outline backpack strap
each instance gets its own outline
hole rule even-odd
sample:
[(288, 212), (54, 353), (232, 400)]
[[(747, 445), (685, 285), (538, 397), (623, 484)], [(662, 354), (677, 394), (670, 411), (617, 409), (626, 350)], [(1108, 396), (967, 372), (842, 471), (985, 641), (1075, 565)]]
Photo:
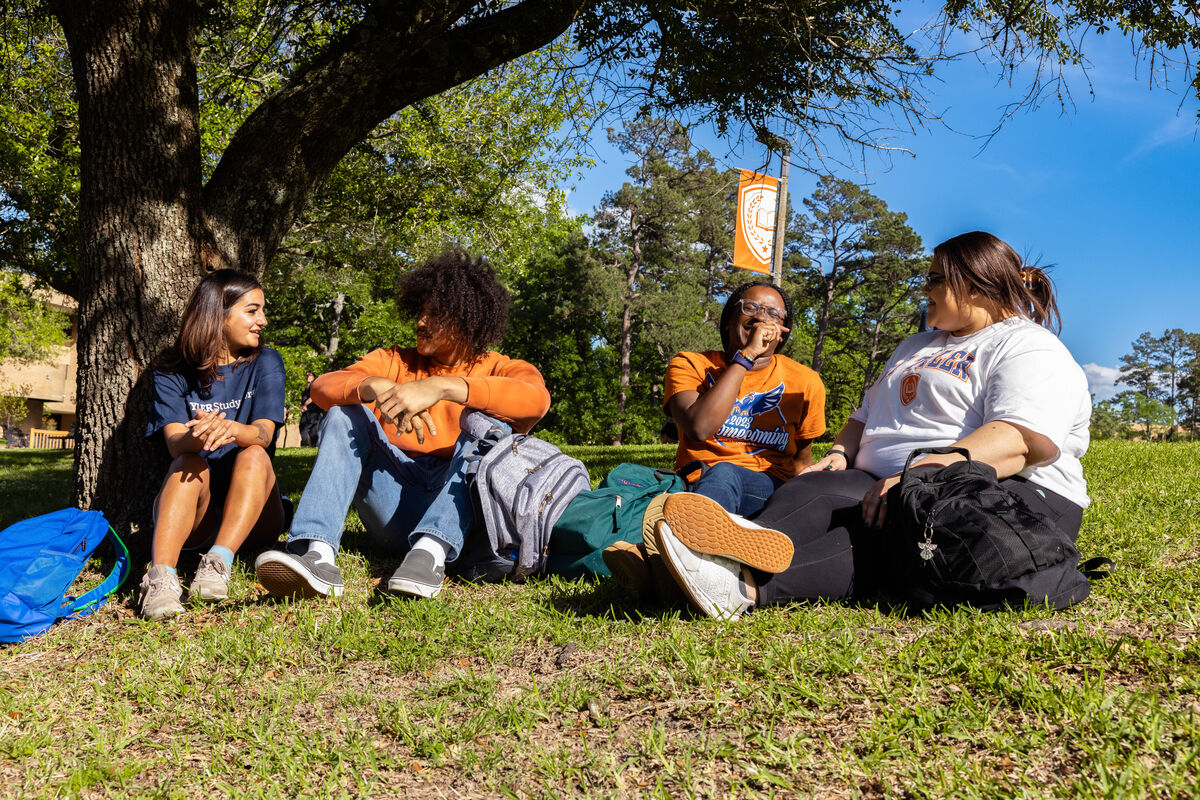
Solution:
[[(712, 466), (698, 459), (694, 459), (676, 470), (675, 474), (683, 478), (689, 490), (704, 477)], [(686, 476), (697, 469), (700, 469), (700, 474), (695, 481), (687, 480)]]
[(935, 447), (917, 448), (912, 451), (906, 459), (901, 478), (901, 482), (903, 482), (914, 458), (921, 455), (931, 455), (936, 454), (940, 455), (955, 454), (962, 455), (968, 463), (972, 462), (970, 452), (964, 447)]
[(108, 596), (119, 589), (127, 578), (130, 570), (130, 558), (128, 549), (110, 524), (107, 531), (112, 537), (116, 545), (117, 555), (116, 562), (113, 569), (101, 584), (79, 597), (69, 604), (60, 609), (60, 617), (67, 617), (86, 612), (91, 607), (100, 603)]
[(1106, 557), (1094, 557), (1081, 563), (1078, 568), (1081, 573), (1089, 580), (1098, 580), (1110, 577), (1115, 566), (1115, 562), (1111, 559)]

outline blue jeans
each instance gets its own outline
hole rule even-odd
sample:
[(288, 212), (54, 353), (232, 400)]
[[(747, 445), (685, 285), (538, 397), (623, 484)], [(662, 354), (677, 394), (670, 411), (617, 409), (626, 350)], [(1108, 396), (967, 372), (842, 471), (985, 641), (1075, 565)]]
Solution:
[(768, 499), (783, 482), (767, 474), (729, 463), (719, 463), (709, 468), (690, 490), (716, 501), (726, 510), (739, 515), (748, 517), (758, 513), (763, 507)]
[(465, 477), (465, 450), (473, 440), (461, 434), (449, 460), (430, 455), (412, 458), (388, 441), (376, 416), (364, 405), (334, 406), (325, 416), (320, 429), (318, 454), (311, 474), (297, 508), (288, 541), (319, 540), (338, 550), (349, 506), (353, 503), (366, 529), (383, 546), (403, 554), (422, 536), (431, 535), (449, 546), (448, 561), (456, 560), (463, 546), (465, 536), (475, 517)]

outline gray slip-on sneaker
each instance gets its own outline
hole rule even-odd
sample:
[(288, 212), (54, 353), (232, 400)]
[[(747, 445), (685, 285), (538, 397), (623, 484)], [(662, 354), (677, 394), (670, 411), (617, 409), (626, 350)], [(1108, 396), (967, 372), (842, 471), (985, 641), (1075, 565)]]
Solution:
[(433, 555), (423, 550), (411, 550), (389, 580), (387, 586), (389, 592), (428, 598), (434, 598), (440, 593), (445, 576), (444, 567), (436, 567)]
[(140, 600), (139, 615), (148, 620), (163, 620), (176, 616), (184, 611), (181, 599), (183, 590), (177, 576), (169, 571), (167, 567), (162, 565), (153, 565), (144, 575), (140, 585)]
[(268, 550), (259, 555), (255, 563), (256, 576), (260, 584), (272, 595), (306, 598), (322, 596), (339, 596), (343, 593), (344, 587), (341, 571), (335, 564), (318, 561), (318, 554), (311, 552), (299, 556), (280, 550)]
[(208, 602), (227, 600), (228, 596), (228, 583), (231, 577), (231, 569), (220, 557), (212, 553), (206, 553), (202, 556), (194, 577), (189, 587), (189, 596), (198, 600)]

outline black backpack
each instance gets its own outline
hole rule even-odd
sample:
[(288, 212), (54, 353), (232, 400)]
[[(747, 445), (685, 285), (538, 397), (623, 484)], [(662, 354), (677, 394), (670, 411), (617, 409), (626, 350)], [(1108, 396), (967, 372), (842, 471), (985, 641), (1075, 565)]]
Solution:
[[(964, 604), (988, 610), (1035, 605), (1062, 609), (1083, 601), (1090, 593), (1089, 579), (1106, 575), (1100, 568), (1113, 562), (1100, 557), (1082, 564), (1072, 538), (1051, 521), (1038, 515), (1017, 495), (1004, 488), (991, 465), (971, 460), (969, 452), (962, 448), (920, 448), (909, 455), (900, 482), (888, 492), (888, 517), (883, 543), (890, 557), (888, 584), (895, 595), (913, 609)], [(910, 467), (914, 457), (924, 454), (960, 453), (967, 460), (946, 466), (935, 465)]]

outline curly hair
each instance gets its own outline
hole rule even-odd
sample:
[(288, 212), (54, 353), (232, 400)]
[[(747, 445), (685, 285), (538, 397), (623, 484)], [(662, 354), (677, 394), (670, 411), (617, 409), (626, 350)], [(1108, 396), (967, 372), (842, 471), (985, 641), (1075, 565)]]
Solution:
[(793, 304), (787, 294), (779, 287), (768, 281), (753, 281), (739, 286), (731, 293), (723, 308), (720, 320), (720, 332), (723, 350), (729, 352), (729, 327), (740, 311), (739, 302), (749, 289), (760, 286), (769, 288), (777, 292), (780, 296), (784, 306), (785, 316), (783, 326), (790, 330), (781, 333), (777, 350), (781, 350), (789, 338), (794, 316)]
[(438, 324), (448, 326), (468, 346), (473, 357), (481, 356), (489, 345), (500, 340), (507, 329), (510, 295), (497, 279), (493, 268), (482, 258), (473, 258), (461, 248), (451, 248), (417, 266), (401, 278), (398, 289), (397, 304), (401, 311), (416, 318), (426, 311)]

